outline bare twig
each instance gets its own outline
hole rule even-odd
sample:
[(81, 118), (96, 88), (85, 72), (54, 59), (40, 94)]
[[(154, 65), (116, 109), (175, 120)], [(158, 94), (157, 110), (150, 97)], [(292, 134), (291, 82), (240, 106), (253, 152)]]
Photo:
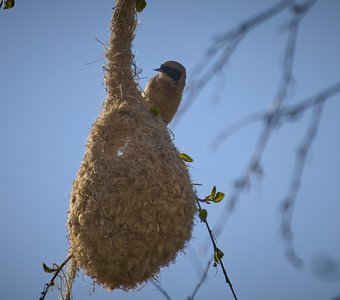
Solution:
[[(289, 121), (293, 121), (304, 114), (308, 109), (312, 108), (322, 102), (325, 102), (340, 92), (340, 82), (336, 82), (336, 83), (309, 97), (300, 101), (296, 104), (282, 106), (277, 113), (277, 117), (279, 122), (287, 120)], [(216, 134), (211, 143), (211, 148), (216, 149), (228, 138), (240, 130), (250, 125), (261, 121), (264, 122), (268, 122), (269, 115), (267, 111), (258, 111), (250, 114), (234, 122), (227, 126)]]
[(260, 121), (264, 121), (266, 118), (266, 113), (267, 112), (264, 111), (260, 112), (255, 112), (248, 115), (242, 118), (227, 126), (223, 129), (219, 131), (213, 139), (211, 143), (211, 148), (216, 149), (228, 138), (240, 130), (250, 125)]
[(305, 135), (299, 147), (296, 155), (296, 159), (288, 192), (282, 203), (281, 210), (282, 208), (281, 232), (285, 246), (285, 250), (287, 258), (291, 261), (294, 266), (299, 267), (303, 267), (303, 260), (298, 257), (294, 248), (293, 241), (293, 233), (291, 227), (293, 212), (294, 207), (298, 191), (299, 191), (300, 187), (306, 160), (309, 151), (314, 140), (316, 136), (319, 124), (323, 106), (324, 103), (321, 98), (319, 102), (314, 108), (312, 112), (312, 116), (308, 127)]
[(152, 279), (150, 280), (151, 282), (160, 292), (167, 300), (172, 300), (170, 296), (168, 294), (163, 288), (155, 279)]
[(199, 276), (200, 277), (204, 271), (204, 267), (205, 268), (201, 260), (201, 259), (193, 248), (191, 244), (189, 243), (187, 247), (190, 253), (190, 255), (188, 255), (188, 258), (191, 263), (193, 267), (196, 271), (198, 277)]
[(289, 118), (293, 118), (302, 113), (306, 110), (313, 107), (326, 101), (337, 94), (340, 93), (340, 82), (336, 82), (336, 83), (328, 87), (314, 95), (299, 102), (297, 104), (283, 107), (282, 108), (280, 112), (280, 116), (286, 117)]
[(307, 11), (315, 4), (316, 0), (306, 0), (303, 4), (299, 5), (299, 9), (295, 6), (291, 11), (293, 14), (288, 26), (288, 35), (284, 58), (284, 64), (281, 78), (277, 92), (269, 108), (266, 113), (267, 117), (262, 130), (257, 141), (253, 154), (241, 176), (235, 181), (226, 209), (219, 218), (214, 231), (217, 236), (220, 234), (230, 214), (233, 210), (242, 193), (250, 184), (252, 178), (259, 170), (263, 154), (269, 139), (278, 122), (280, 109), (287, 96), (289, 87), (293, 81), (293, 68), (297, 37), (300, 24)]
[(198, 291), (206, 279), (208, 274), (208, 272), (212, 262), (212, 260), (211, 258), (208, 262), (206, 267), (203, 273), (202, 274), (200, 281), (197, 284), (194, 290), (191, 295), (191, 296), (188, 297), (188, 300), (194, 300), (195, 297)]
[(95, 36), (95, 40), (99, 43), (104, 47), (107, 48), (108, 45), (105, 43), (101, 41), (96, 37)]
[(71, 260), (72, 256), (73, 255), (69, 255), (65, 260), (54, 272), (54, 274), (51, 280), (47, 283), (46, 283), (39, 299), (40, 300), (44, 300), (47, 294), (49, 289), (55, 285), (55, 281), (66, 264)]
[(213, 42), (194, 69), (191, 75), (191, 79), (185, 91), (185, 95), (186, 101), (181, 106), (173, 122), (173, 126), (176, 126), (178, 121), (190, 107), (204, 88), (215, 76), (221, 72), (228, 63), (232, 55), (240, 43), (249, 32), (261, 24), (272, 18), (284, 10), (295, 2), (295, 0), (284, 0), (277, 3), (266, 10), (250, 18), (231, 30), (216, 37)]

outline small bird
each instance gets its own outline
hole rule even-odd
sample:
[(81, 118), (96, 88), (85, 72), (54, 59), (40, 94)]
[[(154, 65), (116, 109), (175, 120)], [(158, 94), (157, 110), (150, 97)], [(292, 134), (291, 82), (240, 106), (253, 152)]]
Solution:
[(150, 108), (150, 111), (156, 112), (166, 124), (170, 123), (176, 113), (182, 97), (182, 93), (185, 85), (186, 77), (186, 70), (183, 65), (175, 61), (167, 61), (160, 66), (160, 68), (153, 70), (160, 72), (160, 73), (150, 79), (147, 84), (144, 91), (145, 99)]

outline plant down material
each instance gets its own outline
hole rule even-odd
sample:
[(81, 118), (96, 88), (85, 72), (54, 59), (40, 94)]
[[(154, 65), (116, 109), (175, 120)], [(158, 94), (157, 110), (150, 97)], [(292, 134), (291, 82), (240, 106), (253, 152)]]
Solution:
[(70, 252), (76, 265), (81, 268), (98, 283), (109, 289), (119, 288), (130, 289), (147, 280), (158, 273), (161, 267), (173, 262), (178, 252), (183, 249), (186, 243), (190, 239), (195, 209), (195, 197), (187, 169), (172, 141), (165, 125), (150, 113), (134, 80), (132, 69), (132, 60), (131, 45), (136, 24), (136, 11), (134, 1), (117, 0), (111, 24), (111, 36), (107, 53), (106, 79), (107, 97), (98, 118), (93, 125), (87, 141), (84, 159), (72, 188), (68, 218), (68, 226), (70, 246)]

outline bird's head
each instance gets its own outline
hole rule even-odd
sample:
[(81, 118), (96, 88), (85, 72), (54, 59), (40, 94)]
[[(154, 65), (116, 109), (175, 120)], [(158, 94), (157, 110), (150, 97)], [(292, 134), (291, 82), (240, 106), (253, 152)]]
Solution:
[(170, 79), (182, 86), (184, 87), (186, 78), (186, 70), (184, 66), (178, 62), (174, 61), (168, 61), (163, 63), (159, 68), (153, 70), (160, 72), (160, 76), (164, 78), (165, 77)]

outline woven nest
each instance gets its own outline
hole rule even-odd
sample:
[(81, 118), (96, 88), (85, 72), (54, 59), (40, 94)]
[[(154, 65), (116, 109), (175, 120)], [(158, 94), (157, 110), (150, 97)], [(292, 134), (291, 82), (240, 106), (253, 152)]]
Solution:
[[(108, 95), (101, 112), (90, 132), (87, 143), (84, 158), (71, 192), (68, 222), (70, 252), (76, 265), (81, 268), (98, 283), (109, 289), (119, 288), (130, 289), (156, 275), (162, 266), (166, 266), (175, 259), (178, 252), (184, 248), (191, 235), (195, 205), (195, 197), (186, 166), (181, 160), (165, 125), (150, 113), (136, 87), (131, 74), (131, 67), (124, 69), (124, 61), (130, 54), (129, 50), (119, 62), (115, 53), (123, 48), (113, 41), (119, 37), (119, 30), (114, 27), (119, 20), (114, 17), (112, 27), (116, 32), (112, 35), (107, 55), (109, 60), (106, 82), (108, 90)], [(135, 19), (133, 7), (127, 7), (125, 12), (122, 5), (121, 12), (124, 22), (128, 22), (130, 16)], [(134, 27), (129, 25), (129, 31), (124, 33), (132, 38)]]

